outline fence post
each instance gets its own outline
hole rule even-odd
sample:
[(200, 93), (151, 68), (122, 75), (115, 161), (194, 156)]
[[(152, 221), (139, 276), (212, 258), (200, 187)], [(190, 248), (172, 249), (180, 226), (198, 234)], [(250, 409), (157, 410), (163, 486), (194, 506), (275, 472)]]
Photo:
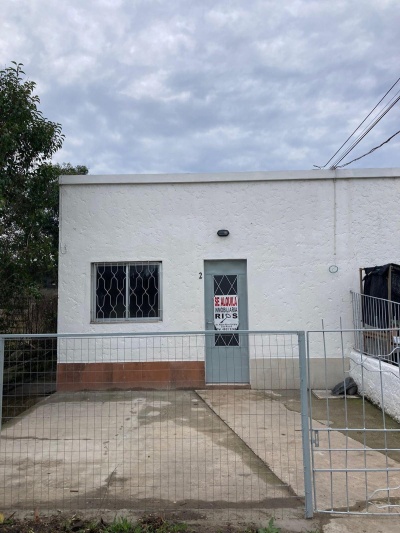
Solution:
[(3, 405), (3, 391), (4, 371), (4, 363), (5, 343), (5, 338), (0, 336), (0, 438), (1, 436), (2, 423)]
[(313, 503), (311, 473), (310, 446), (309, 412), (308, 398), (307, 363), (305, 331), (299, 331), (298, 334), (300, 382), (301, 416), (302, 432), (303, 463), (305, 498), (305, 518), (313, 518)]

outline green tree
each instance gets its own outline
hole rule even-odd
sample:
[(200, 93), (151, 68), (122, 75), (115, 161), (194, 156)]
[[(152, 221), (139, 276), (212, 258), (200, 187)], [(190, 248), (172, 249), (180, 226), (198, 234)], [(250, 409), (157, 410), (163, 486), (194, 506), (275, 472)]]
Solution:
[(46, 277), (56, 278), (58, 254), (58, 179), (61, 174), (87, 174), (88, 170), (85, 166), (74, 167), (68, 163), (61, 165), (51, 163), (51, 159), (55, 152), (61, 148), (64, 139), (60, 124), (47, 120), (38, 108), (39, 98), (35, 93), (35, 83), (25, 79), (21, 64), (13, 62), (11, 66), (0, 71), (0, 309), (5, 309), (13, 299), (31, 296), (39, 297), (41, 285)]
[(59, 239), (59, 179), (61, 175), (84, 175), (88, 174), (88, 168), (83, 165), (78, 165), (74, 166), (69, 163), (57, 164), (48, 165), (48, 177), (47, 198), (45, 210), (45, 215), (43, 219), (42, 232), (49, 240), (51, 250), (48, 259), (50, 270), (46, 273), (54, 282), (57, 278)]

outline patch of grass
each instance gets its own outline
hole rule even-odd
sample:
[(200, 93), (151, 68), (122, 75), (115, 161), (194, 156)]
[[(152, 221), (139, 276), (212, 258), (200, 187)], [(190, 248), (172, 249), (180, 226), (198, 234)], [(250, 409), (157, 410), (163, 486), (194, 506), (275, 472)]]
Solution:
[(104, 529), (108, 533), (141, 533), (141, 529), (138, 529), (140, 526), (132, 524), (133, 523), (124, 517), (119, 517), (111, 524)]
[(151, 515), (141, 519), (138, 523), (133, 523), (124, 517), (118, 518), (104, 529), (104, 533), (182, 533), (189, 532), (188, 526), (183, 523), (171, 523), (165, 520), (161, 517)]

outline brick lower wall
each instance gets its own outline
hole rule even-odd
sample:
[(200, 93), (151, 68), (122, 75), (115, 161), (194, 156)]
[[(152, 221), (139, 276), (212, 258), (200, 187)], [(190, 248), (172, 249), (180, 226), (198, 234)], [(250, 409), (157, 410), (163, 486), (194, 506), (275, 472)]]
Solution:
[(58, 363), (57, 368), (57, 391), (107, 390), (112, 389), (182, 389), (205, 388), (205, 369), (203, 361), (170, 361), (168, 362), (139, 362), (119, 363), (115, 362), (103, 363)]

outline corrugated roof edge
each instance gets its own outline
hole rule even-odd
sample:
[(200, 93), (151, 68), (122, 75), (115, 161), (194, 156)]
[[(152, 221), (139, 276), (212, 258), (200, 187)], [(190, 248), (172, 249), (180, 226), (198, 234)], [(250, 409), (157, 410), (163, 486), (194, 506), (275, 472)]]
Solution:
[(374, 169), (354, 169), (318, 170), (272, 171), (240, 172), (206, 173), (146, 174), (98, 175), (61, 175), (59, 181), (61, 185), (106, 185), (129, 184), (163, 184), (237, 182), (279, 181), (300, 180), (348, 179), (395, 178), (400, 178), (400, 168), (382, 168)]

